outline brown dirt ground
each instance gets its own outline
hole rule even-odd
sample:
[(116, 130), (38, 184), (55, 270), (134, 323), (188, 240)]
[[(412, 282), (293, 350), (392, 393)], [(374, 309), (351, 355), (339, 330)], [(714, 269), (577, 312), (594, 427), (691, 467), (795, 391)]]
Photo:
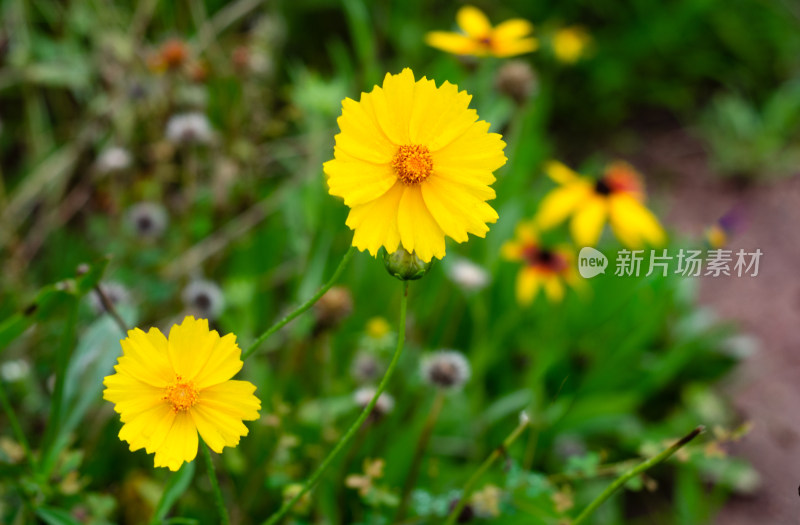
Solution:
[(684, 131), (665, 131), (647, 137), (645, 149), (634, 157), (634, 163), (663, 187), (654, 188), (656, 206), (668, 209), (667, 222), (674, 231), (697, 238), (712, 223), (735, 206), (742, 206), (746, 220), (745, 230), (731, 239), (728, 248), (760, 249), (763, 253), (758, 277), (738, 277), (704, 278), (700, 285), (701, 302), (715, 310), (720, 317), (736, 321), (743, 332), (753, 336), (758, 340), (757, 351), (744, 360), (724, 389), (734, 407), (755, 426), (730, 452), (747, 458), (761, 475), (762, 487), (752, 496), (733, 498), (716, 518), (717, 525), (797, 525), (800, 521), (800, 418), (797, 413), (800, 406), (800, 246), (798, 230), (800, 226), (800, 176), (746, 186), (738, 185), (715, 174), (710, 166), (702, 144)]

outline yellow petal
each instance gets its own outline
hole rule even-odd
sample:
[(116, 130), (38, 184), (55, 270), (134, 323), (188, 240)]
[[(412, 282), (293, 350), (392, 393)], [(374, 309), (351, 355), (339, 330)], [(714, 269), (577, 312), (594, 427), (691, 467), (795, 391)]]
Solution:
[(527, 38), (510, 41), (493, 41), (493, 54), (498, 57), (502, 58), (520, 55), (532, 52), (538, 49), (538, 40), (534, 38)]
[(419, 186), (405, 186), (399, 205), (397, 221), (401, 242), (404, 248), (410, 252), (415, 252), (423, 261), (428, 262), (434, 257), (441, 259), (445, 254), (445, 248), (444, 233), (436, 222), (426, 206)]
[(577, 181), (565, 186), (557, 188), (548, 193), (541, 202), (539, 210), (536, 216), (536, 222), (539, 227), (543, 229), (548, 229), (560, 223), (586, 203), (592, 198), (591, 188), (586, 184), (580, 181)]
[(561, 302), (564, 295), (564, 287), (560, 278), (556, 275), (549, 275), (544, 280), (544, 287), (545, 293), (551, 302)]
[(434, 165), (435, 170), (441, 167), (454, 167), (467, 168), (472, 171), (479, 170), (487, 170), (491, 172), (503, 166), (507, 160), (503, 153), (506, 145), (500, 134), (488, 132), (490, 124), (484, 121), (478, 121), (468, 127), (455, 137), (437, 136), (431, 143), (429, 147), (433, 153)]
[(380, 197), (393, 186), (398, 179), (389, 164), (379, 165), (356, 160), (349, 162), (337, 158), (323, 164), (323, 169), (326, 175), (330, 195), (342, 197), (346, 205), (351, 207), (368, 203)]
[(221, 453), (224, 446), (235, 447), (239, 442), (241, 436), (247, 435), (248, 431), (247, 427), (238, 419), (224, 412), (203, 406), (201, 405), (193, 407), (190, 413), (201, 437), (206, 444), (215, 452)]
[(434, 92), (430, 92), (431, 84), (427, 82), (417, 86), (417, 91), (424, 96), (415, 102), (415, 106), (411, 121), (410, 136), (414, 143), (425, 144), (431, 151), (435, 151), (447, 145), (465, 133), (478, 120), (477, 112), (473, 109), (469, 109), (469, 104), (472, 98), (466, 91), (458, 91), (458, 87), (446, 81)]
[(254, 394), (256, 386), (247, 381), (231, 380), (203, 390), (200, 393), (197, 405), (205, 408), (219, 411), (241, 420), (255, 420), (259, 418), (258, 412), (261, 407), (261, 402)]
[(154, 463), (156, 467), (161, 467), (166, 466), (172, 471), (177, 471), (184, 462), (190, 462), (196, 457), (198, 444), (198, 437), (197, 430), (190, 415), (184, 412), (176, 415), (174, 422), (163, 444), (155, 453)]
[(182, 323), (172, 327), (169, 336), (169, 357), (176, 374), (181, 377), (183, 381), (194, 381), (198, 373), (210, 358), (212, 351), (217, 345), (220, 339), (218, 332), (210, 330), (206, 319), (196, 319), (191, 316), (187, 316)]
[(425, 40), (428, 45), (446, 52), (458, 55), (473, 55), (480, 52), (480, 46), (477, 41), (467, 36), (457, 33), (441, 31), (433, 31), (426, 34)]
[(121, 341), (123, 356), (119, 358), (118, 363), (115, 367), (116, 372), (123, 371), (143, 382), (159, 388), (163, 388), (174, 379), (174, 371), (168, 358), (166, 338), (157, 328), (151, 328), (148, 334), (137, 328), (128, 332), (128, 337)]
[(151, 441), (151, 436), (161, 422), (175, 414), (166, 403), (161, 403), (144, 412), (131, 416), (121, 415), (121, 419), (124, 423), (119, 433), (119, 438), (129, 443), (131, 452), (145, 447), (149, 445)]
[(538, 244), (538, 234), (535, 222), (533, 221), (520, 221), (515, 228), (515, 236), (521, 241), (526, 244)]
[(390, 253), (395, 251), (400, 241), (397, 219), (397, 212), (404, 187), (402, 182), (397, 181), (392, 188), (379, 198), (369, 203), (351, 208), (345, 224), (355, 231), (352, 244), (362, 251), (366, 250), (374, 257), (382, 246)]
[(625, 246), (635, 249), (640, 248), (645, 244), (653, 246), (662, 246), (666, 241), (666, 236), (663, 229), (654, 214), (630, 194), (621, 193), (610, 195), (609, 202), (610, 222), (615, 235)]
[(490, 22), (484, 13), (474, 6), (463, 6), (458, 11), (456, 15), (456, 20), (458, 25), (466, 34), (475, 39), (481, 39), (489, 37), (492, 28)]
[(375, 116), (371, 96), (367, 94), (362, 94), (361, 101), (357, 102), (349, 98), (344, 99), (342, 103), (342, 114), (337, 120), (341, 133), (352, 137), (360, 144), (360, 148), (379, 155), (386, 162), (390, 161), (396, 150), (396, 145), (389, 140), (382, 130)]
[(498, 218), (497, 213), (487, 204), (458, 185), (452, 184), (441, 178), (432, 176), (420, 186), (424, 202), (426, 206), (444, 233), (460, 243), (468, 240), (468, 232), (483, 238), (489, 229), (486, 223), (494, 223)]
[(526, 37), (532, 33), (535, 27), (527, 20), (519, 18), (515, 18), (504, 21), (495, 27), (492, 33), (492, 39), (496, 41), (499, 40), (504, 40), (508, 41), (520, 39)]
[(581, 177), (575, 172), (562, 163), (558, 161), (551, 160), (546, 163), (544, 169), (546, 174), (553, 180), (559, 184), (564, 185), (571, 183), (579, 179)]
[(606, 199), (601, 197), (593, 197), (580, 207), (573, 217), (570, 226), (571, 233), (576, 244), (580, 247), (591, 246), (595, 246), (599, 239), (606, 221), (607, 215), (608, 203)]
[(376, 119), (390, 141), (397, 145), (409, 144), (409, 129), (415, 82), (411, 69), (405, 68), (400, 74), (394, 75), (387, 73), (381, 88), (376, 86), (370, 95)]
[(534, 268), (524, 268), (517, 274), (516, 291), (517, 301), (524, 306), (530, 305), (535, 297), (542, 282), (539, 274)]
[(501, 247), (501, 257), (506, 260), (511, 261), (517, 261), (521, 260), (523, 251), (523, 245), (517, 242), (513, 241), (506, 241)]
[(193, 382), (196, 389), (201, 390), (229, 380), (240, 371), (243, 365), (241, 358), (241, 351), (236, 342), (236, 338), (234, 334), (227, 334), (218, 340), (209, 355), (208, 359), (201, 369), (197, 372)]

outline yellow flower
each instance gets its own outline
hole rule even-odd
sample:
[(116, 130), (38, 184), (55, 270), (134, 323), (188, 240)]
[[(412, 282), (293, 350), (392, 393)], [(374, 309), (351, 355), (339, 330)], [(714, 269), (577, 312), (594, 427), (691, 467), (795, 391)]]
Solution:
[(431, 46), (450, 53), (461, 55), (508, 57), (527, 53), (535, 51), (538, 46), (537, 40), (530, 36), (533, 31), (533, 25), (526, 20), (517, 18), (508, 20), (494, 27), (483, 12), (472, 6), (464, 6), (457, 11), (456, 20), (458, 25), (465, 34), (442, 31), (429, 32), (426, 36), (426, 42)]
[(516, 288), (516, 295), (518, 302), (524, 306), (531, 304), (537, 295), (540, 288), (544, 289), (545, 294), (550, 302), (560, 302), (563, 298), (565, 291), (564, 282), (577, 289), (582, 285), (575, 269), (573, 253), (569, 249), (562, 247), (551, 249), (541, 245), (533, 222), (523, 221), (517, 226), (514, 240), (505, 242), (501, 249), (501, 253), (504, 259), (517, 262), (522, 262), (524, 266), (517, 275)]
[(490, 185), (496, 180), (492, 173), (507, 161), (503, 153), (505, 145), (498, 133), (488, 133), (489, 123), (478, 120), (476, 111), (468, 108), (471, 96), (446, 81), (438, 89), (434, 82), (425, 78), (415, 81), (413, 72), (407, 68), (397, 75), (386, 74), (382, 87), (375, 86), (372, 92), (362, 94), (359, 102), (348, 98), (343, 101), (343, 112), (338, 121), (341, 132), (336, 135), (335, 158), (324, 164), (330, 195), (341, 196), (351, 209), (345, 224), (355, 231), (352, 245), (375, 256), (382, 246), (391, 254), (400, 246), (428, 263), (433, 257), (442, 258), (445, 254), (445, 235), (460, 243), (468, 240), (468, 232), (483, 238), (489, 229), (486, 223), (494, 223), (499, 216), (486, 202), (496, 196)]
[(196, 456), (198, 444), (198, 432), (207, 445), (219, 454), (225, 446), (234, 447), (249, 432), (242, 420), (258, 420), (261, 403), (253, 394), (256, 388), (251, 382), (230, 380), (242, 367), (241, 352), (232, 333), (221, 337), (207, 326), (209, 321), (188, 316), (182, 323), (171, 328), (168, 339), (155, 327), (146, 333), (137, 328), (128, 332), (128, 337), (121, 341), (123, 353), (115, 367), (116, 373), (105, 378), (104, 398), (114, 403), (124, 425), (119, 433), (120, 439), (129, 442), (131, 451), (143, 448), (149, 453), (155, 453), (154, 462), (156, 467), (165, 466), (176, 472), (184, 462), (192, 461)]
[(572, 26), (558, 30), (553, 37), (552, 44), (553, 51), (557, 59), (564, 63), (571, 64), (577, 62), (584, 54), (591, 40), (589, 34), (582, 28), (578, 26)]
[(546, 167), (547, 174), (562, 186), (551, 191), (542, 201), (536, 220), (539, 227), (545, 229), (553, 226), (572, 216), (570, 227), (573, 238), (578, 246), (592, 246), (596, 244), (607, 221), (622, 244), (630, 248), (640, 248), (645, 244), (660, 246), (665, 242), (665, 234), (657, 218), (643, 203), (645, 198), (642, 178), (628, 163), (617, 161), (608, 165), (602, 178), (595, 180), (580, 176), (559, 162), (551, 161)]
[(374, 339), (380, 339), (388, 335), (391, 330), (391, 327), (388, 321), (384, 318), (380, 316), (369, 319), (366, 325), (366, 331), (368, 336)]

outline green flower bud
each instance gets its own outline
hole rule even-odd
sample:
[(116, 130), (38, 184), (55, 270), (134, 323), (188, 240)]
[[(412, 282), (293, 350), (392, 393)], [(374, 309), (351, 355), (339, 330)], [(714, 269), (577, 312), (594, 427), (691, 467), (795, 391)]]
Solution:
[(403, 248), (401, 248), (390, 254), (384, 250), (383, 255), (384, 264), (389, 274), (402, 281), (416, 280), (422, 278), (430, 269), (433, 263), (433, 259), (426, 263), (413, 252), (410, 253)]

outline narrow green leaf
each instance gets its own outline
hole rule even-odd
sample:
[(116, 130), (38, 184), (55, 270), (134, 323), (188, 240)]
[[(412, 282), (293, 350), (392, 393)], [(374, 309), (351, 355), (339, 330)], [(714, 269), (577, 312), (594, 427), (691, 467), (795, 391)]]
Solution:
[[(167, 483), (163, 493), (154, 514), (151, 524), (153, 525), (162, 523), (166, 515), (178, 499), (188, 488), (194, 474), (195, 466), (195, 462), (189, 462), (184, 464), (176, 473), (172, 475)], [(179, 523), (178, 518), (174, 518), (167, 523)], [(180, 521), (180, 523), (188, 523), (185, 521)]]

